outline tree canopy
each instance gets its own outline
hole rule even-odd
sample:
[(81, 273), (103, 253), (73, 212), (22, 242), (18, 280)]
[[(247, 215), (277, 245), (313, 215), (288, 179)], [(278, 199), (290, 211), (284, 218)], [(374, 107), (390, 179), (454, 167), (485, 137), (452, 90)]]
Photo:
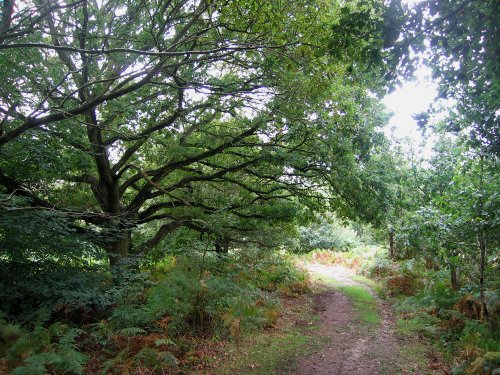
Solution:
[(439, 98), (450, 99), (454, 102), (453, 109), (446, 126), (449, 132), (467, 134), (468, 141), (475, 147), (482, 147), (498, 155), (500, 148), (499, 120), (500, 90), (500, 70), (498, 66), (500, 55), (500, 41), (498, 25), (498, 17), (500, 6), (498, 2), (489, 0), (471, 1), (465, 0), (455, 1), (443, 0), (422, 1), (414, 10), (414, 19), (419, 26), (411, 28), (415, 38), (426, 38), (428, 46), (426, 50), (429, 65), (433, 71), (433, 75), (439, 84)]
[[(377, 201), (378, 188), (371, 182), (367, 171), (371, 154), (382, 138), (376, 130), (386, 119), (373, 94), (385, 90), (383, 79), (399, 62), (388, 50), (395, 36), (387, 31), (388, 20), (397, 20), (381, 1), (326, 2), (306, 0), (286, 3), (239, 0), (219, 2), (201, 1), (30, 1), (16, 6), (11, 14), (8, 9), (10, 2), (4, 2), (0, 51), (1, 77), (0, 180), (4, 196), (2, 208), (44, 210), (60, 214), (77, 232), (115, 233), (106, 247), (110, 254), (145, 253), (179, 227), (216, 235), (220, 240), (251, 240), (253, 235), (265, 235), (267, 229), (280, 228), (313, 209), (324, 207), (326, 198), (346, 216), (376, 217), (375, 210), (364, 210), (361, 201)], [(20, 207), (16, 196), (24, 199)]]

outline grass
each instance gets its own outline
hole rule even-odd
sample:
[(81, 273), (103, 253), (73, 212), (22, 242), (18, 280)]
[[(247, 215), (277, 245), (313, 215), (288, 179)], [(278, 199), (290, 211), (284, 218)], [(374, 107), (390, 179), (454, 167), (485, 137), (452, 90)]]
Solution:
[(377, 281), (364, 276), (358, 275), (352, 275), (352, 280), (367, 286), (376, 293), (379, 298), (385, 299), (387, 298), (386, 291), (382, 284), (381, 283)]
[(436, 374), (436, 372), (429, 369), (428, 366), (429, 359), (428, 358), (428, 347), (422, 343), (418, 342), (414, 342), (410, 343), (401, 343), (398, 345), (397, 352), (393, 354), (399, 360), (383, 361), (381, 362), (379, 371), (380, 375), (411, 374)]
[[(355, 313), (357, 313), (359, 322), (366, 325), (367, 327), (374, 328), (380, 324), (380, 318), (378, 312), (378, 303), (371, 293), (364, 286), (352, 285), (343, 285), (334, 278), (323, 275), (318, 275), (314, 274), (311, 278), (313, 282), (318, 283), (325, 289), (336, 289), (347, 295), (353, 302)], [(354, 281), (358, 282), (376, 290), (381, 287), (376, 282), (362, 276), (354, 275), (350, 278)]]
[(278, 368), (282, 370), (286, 368), (293, 369), (294, 363), (293, 359), (297, 358), (299, 353), (303, 353), (306, 346), (310, 346), (309, 342), (310, 338), (306, 334), (296, 331), (272, 335), (264, 333), (259, 333), (243, 346), (239, 348), (234, 343), (226, 352), (230, 359), (230, 363), (218, 369), (217, 374), (271, 374), (276, 373)]
[(328, 337), (319, 335), (317, 331), (319, 318), (314, 312), (314, 294), (308, 294), (289, 301), (280, 320), (280, 326), (268, 331), (248, 334), (239, 343), (235, 342), (226, 345), (224, 352), (224, 358), (214, 365), (214, 374), (220, 375), (231, 374), (274, 374), (289, 371), (293, 372), (296, 367), (296, 361), (300, 356), (314, 353), (329, 341)]
[(360, 321), (365, 324), (372, 327), (380, 325), (380, 318), (378, 312), (378, 305), (375, 299), (364, 287), (358, 286), (341, 286), (337, 288), (349, 297), (353, 301), (354, 305), (354, 309), (357, 314)]

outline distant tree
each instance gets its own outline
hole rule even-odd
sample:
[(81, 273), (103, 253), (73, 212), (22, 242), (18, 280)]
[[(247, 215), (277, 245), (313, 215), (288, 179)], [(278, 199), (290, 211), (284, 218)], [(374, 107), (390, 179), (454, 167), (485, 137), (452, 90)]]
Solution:
[(492, 318), (489, 314), (488, 291), (497, 281), (497, 267), (496, 260), (500, 244), (500, 196), (498, 192), (499, 169), (497, 157), (471, 146), (468, 137), (452, 137), (443, 130), (434, 149), (434, 156), (425, 164), (416, 164), (413, 172), (407, 169), (407, 180), (417, 187), (421, 194), (409, 189), (404, 194), (413, 203), (401, 210), (398, 217), (394, 218), (396, 242), (401, 250), (407, 250), (405, 255), (415, 257), (426, 257), (436, 260), (450, 271), (450, 284), (455, 289), (459, 289), (461, 280), (471, 289), (476, 291), (480, 298), (486, 318)]

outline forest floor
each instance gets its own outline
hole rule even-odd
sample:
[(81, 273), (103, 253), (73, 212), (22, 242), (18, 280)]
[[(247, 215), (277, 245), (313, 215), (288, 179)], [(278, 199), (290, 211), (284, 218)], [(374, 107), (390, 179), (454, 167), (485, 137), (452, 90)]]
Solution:
[(271, 330), (258, 334), (226, 348), (225, 359), (218, 363), (216, 374), (244, 374), (331, 375), (382, 374), (448, 374), (447, 370), (431, 346), (416, 337), (404, 335), (398, 332), (395, 318), (389, 303), (379, 298), (374, 290), (376, 285), (368, 279), (355, 275), (352, 270), (340, 265), (325, 265), (309, 263), (304, 265), (311, 275), (312, 283), (312, 292), (298, 298), (284, 301), (284, 312), (278, 325)]

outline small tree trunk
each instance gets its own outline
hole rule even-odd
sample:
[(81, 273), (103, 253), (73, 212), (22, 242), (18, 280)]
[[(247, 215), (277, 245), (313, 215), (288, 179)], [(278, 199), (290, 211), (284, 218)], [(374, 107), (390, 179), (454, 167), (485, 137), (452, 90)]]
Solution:
[(131, 235), (130, 230), (124, 230), (123, 233), (120, 233), (119, 238), (111, 245), (110, 254), (110, 263), (113, 263), (112, 259), (115, 258), (118, 260), (125, 257), (129, 254), (130, 250), (130, 239)]
[(389, 255), (391, 259), (394, 259), (395, 257), (395, 249), (394, 234), (394, 230), (395, 229), (391, 228), (389, 230)]
[[(485, 237), (483, 228), (481, 226), (476, 230), (477, 238), (477, 246), (479, 250), (480, 254), (480, 278), (479, 283), (481, 304), (482, 304), (484, 316), (486, 320), (489, 330), (493, 332), (493, 326), (490, 317), (486, 300), (485, 293), (485, 274), (487, 258), (487, 250)], [(484, 155), (481, 153), (480, 158), (479, 192), (483, 192), (484, 159)], [(482, 194), (479, 194), (479, 207), (478, 211), (482, 216), (483, 207), (483, 203)]]
[(484, 238), (484, 234), (482, 230), (478, 230), (477, 235), (477, 245), (480, 252), (480, 277), (479, 281), (480, 293), (480, 297), (484, 315), (490, 329), (491, 329), (491, 323), (488, 309), (485, 294), (485, 278), (486, 258), (487, 254), (486, 243)]
[(215, 242), (215, 249), (216, 253), (221, 254), (227, 254), (229, 249), (229, 241), (226, 237), (218, 236), (217, 235)]
[(452, 264), (450, 264), (450, 278), (452, 289), (456, 291), (460, 288), (458, 278), (459, 268)]
[(119, 261), (125, 257), (130, 253), (131, 237), (131, 229), (124, 229), (120, 234), (119, 232), (118, 238), (111, 244), (109, 252), (109, 261), (111, 266), (115, 266)]
[[(10, 27), (11, 25), (12, 15), (14, 8), (14, 0), (3, 0), (1, 7), (0, 32), (0, 34), (4, 34)], [(4, 38), (0, 37), (0, 44), (3, 44), (4, 40)]]

